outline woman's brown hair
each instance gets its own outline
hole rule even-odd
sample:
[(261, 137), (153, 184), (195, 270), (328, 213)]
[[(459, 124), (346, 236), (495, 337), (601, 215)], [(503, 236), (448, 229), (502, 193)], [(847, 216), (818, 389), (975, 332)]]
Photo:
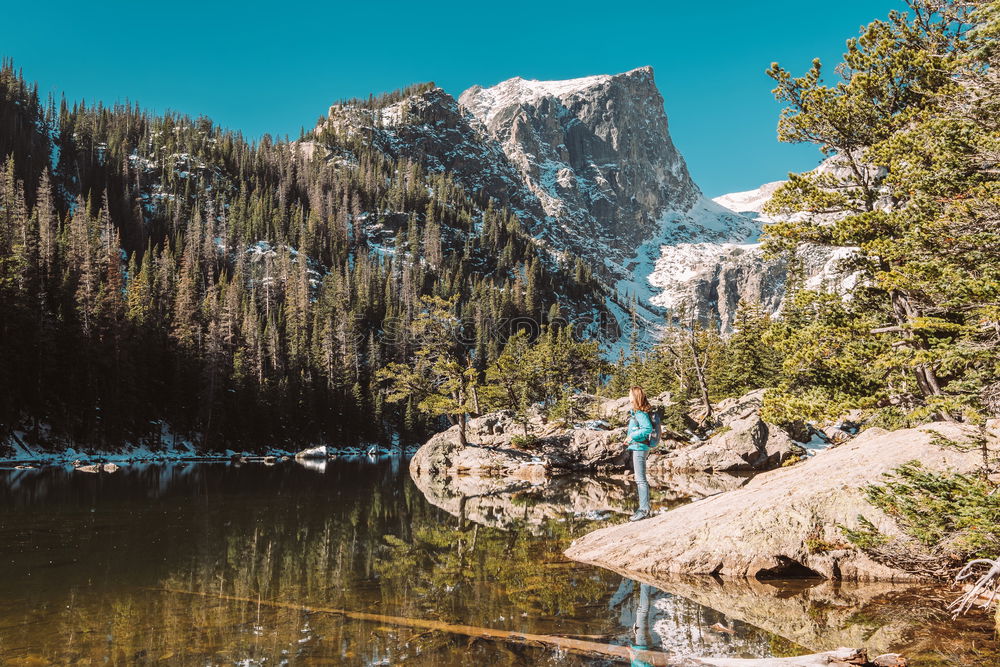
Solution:
[(630, 390), (631, 403), (633, 410), (637, 410), (645, 412), (650, 412), (652, 408), (642, 388), (638, 386), (632, 386)]

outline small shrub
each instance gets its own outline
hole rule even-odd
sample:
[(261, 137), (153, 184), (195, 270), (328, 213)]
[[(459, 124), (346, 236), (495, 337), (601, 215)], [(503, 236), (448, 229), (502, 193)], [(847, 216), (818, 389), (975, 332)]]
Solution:
[(781, 467), (789, 467), (807, 459), (807, 457), (799, 454), (793, 454), (787, 458), (783, 463), (782, 461)]
[(627, 413), (613, 413), (605, 419), (613, 429), (616, 428), (621, 428), (627, 426), (629, 418)]
[(883, 546), (889, 542), (890, 538), (879, 531), (870, 520), (864, 517), (858, 517), (859, 525), (859, 529), (853, 530), (842, 525), (839, 527), (851, 544), (856, 547), (863, 550), (872, 550)]
[(807, 537), (804, 543), (809, 553), (823, 553), (832, 551), (852, 548), (852, 545), (842, 542), (832, 542), (823, 538), (823, 529), (817, 524)]
[(678, 401), (667, 405), (662, 408), (661, 423), (661, 429), (682, 433), (689, 428), (691, 421), (686, 409), (685, 401), (679, 400)]
[(849, 548), (849, 546), (842, 543), (836, 543), (827, 541), (817, 537), (811, 537), (806, 539), (805, 544), (808, 552), (813, 554), (822, 553)]
[(539, 439), (535, 436), (531, 435), (526, 436), (522, 435), (516, 435), (511, 440), (511, 446), (517, 449), (527, 449), (536, 445)]
[[(902, 531), (931, 553), (940, 557), (942, 561), (983, 557), (995, 558), (1000, 551), (1000, 495), (992, 495), (993, 485), (980, 477), (955, 473), (944, 473), (928, 470), (915, 460), (887, 473), (885, 482), (866, 486), (864, 492), (868, 501), (894, 519)], [(861, 527), (856, 530), (842, 528), (850, 542), (859, 548), (868, 550), (879, 549), (892, 541), (866, 519), (859, 517)]]

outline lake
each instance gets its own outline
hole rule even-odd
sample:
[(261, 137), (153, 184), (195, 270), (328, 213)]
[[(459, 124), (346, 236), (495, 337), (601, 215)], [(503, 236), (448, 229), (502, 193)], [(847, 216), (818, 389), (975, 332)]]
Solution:
[[(612, 572), (566, 561), (560, 553), (574, 536), (623, 518), (632, 508), (631, 488), (624, 479), (570, 478), (498, 489), (464, 491), (457, 497), (414, 485), (403, 458), (371, 460), (358, 458), (305, 467), (294, 462), (130, 464), (113, 473), (87, 473), (56, 466), (30, 470), (0, 470), (0, 660), (5, 665), (94, 664), (271, 665), (582, 665), (629, 664), (632, 655), (681, 665), (685, 656), (782, 657), (849, 645), (905, 652), (914, 664), (992, 664), (997, 655), (989, 618), (977, 613), (952, 625), (942, 605), (953, 593), (935, 587), (805, 581), (775, 582), (713, 580), (639, 581)], [(684, 500), (685, 484), (661, 486), (653, 495), (660, 509)]]

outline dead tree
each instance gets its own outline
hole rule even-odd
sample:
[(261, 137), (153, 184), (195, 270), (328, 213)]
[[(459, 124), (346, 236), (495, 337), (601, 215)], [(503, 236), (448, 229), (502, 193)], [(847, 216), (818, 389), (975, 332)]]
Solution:
[(976, 605), (987, 608), (1000, 596), (1000, 558), (994, 560), (982, 558), (973, 560), (967, 563), (955, 578), (956, 583), (965, 581), (971, 578), (976, 567), (980, 565), (989, 565), (990, 569), (979, 577), (969, 590), (950, 605), (949, 609), (953, 614), (953, 618), (960, 616)]

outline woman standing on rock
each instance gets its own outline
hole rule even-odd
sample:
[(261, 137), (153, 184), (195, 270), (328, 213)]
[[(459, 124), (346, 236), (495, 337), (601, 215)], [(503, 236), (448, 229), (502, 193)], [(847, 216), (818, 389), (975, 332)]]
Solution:
[(651, 439), (655, 437), (653, 419), (653, 410), (642, 388), (634, 385), (630, 390), (631, 405), (630, 418), (627, 430), (628, 449), (632, 451), (633, 466), (639, 501), (639, 508), (629, 521), (638, 521), (647, 518), (650, 512), (650, 492), (646, 472), (646, 461), (651, 443)]

